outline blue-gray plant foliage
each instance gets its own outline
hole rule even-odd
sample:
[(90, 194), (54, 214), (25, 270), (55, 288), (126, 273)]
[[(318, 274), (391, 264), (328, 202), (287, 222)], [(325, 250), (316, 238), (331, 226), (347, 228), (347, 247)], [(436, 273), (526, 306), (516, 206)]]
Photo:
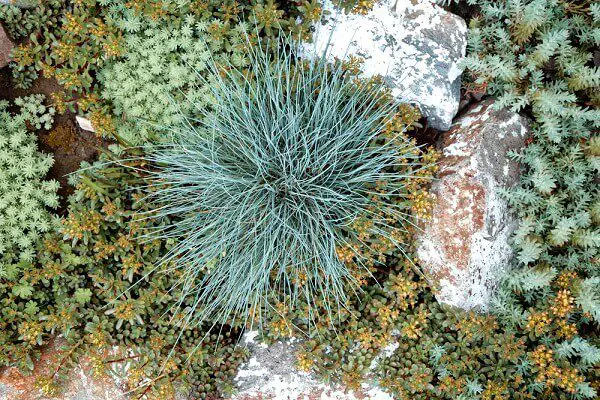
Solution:
[(146, 232), (150, 240), (173, 240), (175, 245), (164, 261), (164, 273), (181, 273), (179, 282), (193, 301), (181, 299), (177, 306), (185, 303), (186, 323), (197, 324), (207, 319), (223, 321), (233, 317), (255, 320), (270, 306), (269, 298), (276, 291), (292, 306), (299, 300), (331, 310), (343, 306), (355, 284), (351, 271), (338, 257), (337, 249), (349, 243), (361, 243), (361, 236), (350, 226), (361, 216), (370, 218), (369, 232), (403, 246), (389, 232), (409, 222), (410, 203), (403, 198), (402, 188), (410, 177), (399, 171), (404, 166), (417, 163), (414, 144), (401, 135), (386, 141), (380, 139), (385, 125), (399, 105), (376, 84), (362, 84), (346, 74), (341, 64), (329, 65), (324, 56), (298, 62), (294, 55), (296, 46), (287, 42), (274, 52), (267, 50), (267, 46), (247, 46), (251, 63), (243, 72), (234, 65), (212, 65), (212, 73), (208, 78), (213, 99), (212, 108), (201, 107), (180, 126), (171, 127), (171, 142), (145, 147), (145, 161), (155, 167), (150, 174), (147, 199), (154, 204), (155, 211), (145, 217), (174, 221), (162, 229)]

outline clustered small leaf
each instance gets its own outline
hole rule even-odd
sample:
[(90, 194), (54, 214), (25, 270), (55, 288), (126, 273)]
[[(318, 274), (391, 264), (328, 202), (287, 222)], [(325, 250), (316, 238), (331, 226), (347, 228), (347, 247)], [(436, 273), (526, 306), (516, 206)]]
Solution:
[(57, 185), (56, 181), (43, 179), (54, 162), (52, 156), (38, 151), (35, 135), (28, 129), (28, 124), (39, 127), (48, 125), (52, 120), (52, 113), (42, 103), (42, 97), (32, 96), (18, 99), (15, 103), (22, 108), (19, 114), (11, 114), (8, 110), (9, 102), (0, 100), (0, 278), (11, 274), (10, 262), (19, 260), (29, 261), (34, 257), (36, 245), (40, 240), (42, 234), (50, 230), (52, 226), (50, 210), (58, 206)]

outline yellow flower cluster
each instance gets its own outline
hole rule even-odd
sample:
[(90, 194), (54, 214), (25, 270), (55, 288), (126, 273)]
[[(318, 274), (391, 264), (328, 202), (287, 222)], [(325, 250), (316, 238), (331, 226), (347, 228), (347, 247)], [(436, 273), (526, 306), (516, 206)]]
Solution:
[(62, 220), (62, 233), (67, 237), (79, 240), (83, 238), (84, 233), (89, 232), (96, 234), (99, 232), (101, 221), (102, 223), (102, 217), (100, 213), (94, 210), (93, 210), (84, 214), (80, 214), (70, 213), (68, 217)]
[(140, 271), (144, 264), (137, 258), (139, 257), (135, 254), (131, 254), (122, 258), (122, 270), (123, 276), (131, 276), (136, 273)]
[(482, 392), (481, 397), (482, 400), (506, 400), (507, 398), (506, 394), (507, 388), (506, 382), (501, 384), (494, 381), (489, 381), (486, 386), (485, 390)]
[[(53, 50), (58, 57), (61, 62), (63, 62), (73, 58), (78, 48), (78, 46), (74, 43), (69, 43), (65, 41), (59, 41), (55, 46)], [(65, 77), (74, 74), (68, 74), (64, 71), (61, 73), (55, 73), (56, 77), (61, 76), (61, 79), (66, 79)]]
[(304, 351), (299, 351), (296, 355), (298, 369), (305, 372), (310, 372), (315, 363), (313, 356), (308, 352)]
[[(410, 380), (408, 383), (408, 386), (410, 390), (415, 392), (422, 391), (433, 379), (432, 373), (428, 370), (424, 369), (417, 373), (411, 375)], [(455, 385), (454, 381), (452, 385)], [(448, 377), (451, 379), (453, 378)]]
[(420, 219), (427, 220), (431, 218), (431, 214), (434, 206), (435, 196), (427, 190), (423, 189), (419, 189), (419, 190), (409, 193), (408, 198), (411, 203), (411, 210), (413, 214), (416, 217)]
[(56, 254), (60, 253), (61, 249), (58, 240), (53, 236), (49, 236), (43, 240), (43, 247), (46, 252), (50, 254)]
[(118, 238), (117, 241), (117, 245), (120, 249), (124, 250), (128, 250), (132, 248), (133, 246), (133, 242), (131, 241), (129, 236), (122, 233), (120, 233)]
[(116, 252), (117, 248), (113, 243), (104, 242), (103, 240), (98, 240), (94, 245), (95, 259), (100, 260), (105, 259), (110, 257)]
[[(50, 78), (54, 77), (56, 72), (56, 68), (47, 62), (42, 61), (40, 64), (40, 69), (44, 77), (49, 78)], [(62, 114), (64, 111), (61, 111), (61, 109), (57, 107), (58, 112)], [(54, 93), (52, 93), (50, 97), (54, 98)], [(65, 101), (64, 105), (64, 109), (66, 110), (66, 103)], [(65, 93), (61, 91), (56, 93), (62, 94)], [(59, 104), (58, 106), (62, 106), (63, 104)]]
[(45, 326), (48, 331), (66, 331), (70, 327), (72, 327), (73, 315), (68, 309), (62, 309), (59, 311), (49, 315), (45, 321)]
[[(396, 309), (389, 305), (387, 305), (378, 307), (377, 321), (379, 322), (380, 326), (384, 329), (395, 324), (399, 316), (400, 310)], [(375, 302), (376, 307), (379, 302)]]
[(161, 400), (174, 398), (175, 394), (175, 389), (170, 381), (165, 380), (159, 384), (154, 386), (154, 390), (146, 396), (150, 400)]
[[(442, 393), (450, 393), (454, 395), (462, 390), (462, 389), (466, 384), (464, 377), (455, 378), (451, 373), (447, 375), (440, 378), (440, 383), (439, 388)], [(415, 389), (420, 392), (424, 391), (425, 387), (417, 387), (411, 386)], [(413, 374), (410, 378), (412, 379)]]
[(462, 316), (456, 324), (457, 329), (460, 333), (468, 342), (478, 337), (490, 337), (498, 327), (498, 323), (492, 315), (484, 315), (473, 312), (469, 312)]
[(352, 8), (351, 13), (356, 14), (366, 15), (367, 14), (371, 11), (376, 3), (376, 0), (358, 0), (357, 4)]
[(128, 8), (132, 8), (137, 14), (142, 14), (156, 21), (163, 18), (169, 14), (168, 3), (166, 3), (161, 0), (130, 0), (124, 5)]
[(94, 188), (84, 184), (83, 183), (79, 183), (76, 187), (76, 191), (77, 190), (84, 194), (86, 198), (94, 200), (98, 198), (98, 195)]
[(91, 350), (92, 354), (88, 355), (88, 360), (93, 376), (98, 378), (104, 376), (106, 373), (106, 366), (105, 361), (103, 357), (93, 350)]
[(12, 60), (17, 63), (21, 67), (29, 66), (34, 63), (33, 52), (31, 47), (25, 44), (20, 44), (13, 50), (12, 55)]
[[(59, 82), (67, 89), (75, 90), (83, 86), (80, 75), (75, 71), (65, 69), (61, 69), (56, 71), (54, 75)], [(73, 51), (78, 47), (74, 46), (64, 48), (64, 51)], [(65, 59), (69, 59), (68, 53), (65, 57)]]
[(549, 316), (548, 312), (533, 312), (528, 316), (528, 321), (525, 328), (528, 331), (533, 333), (538, 336), (541, 335), (552, 321), (551, 317)]
[(282, 337), (291, 337), (293, 332), (292, 331), (292, 327), (288, 321), (284, 318), (279, 318), (274, 320), (269, 323), (269, 329), (275, 334)]
[(308, 277), (305, 272), (301, 271), (299, 271), (292, 275), (291, 280), (293, 284), (294, 285), (300, 287), (304, 286), (307, 282), (308, 281)]
[(553, 360), (553, 351), (544, 345), (539, 345), (530, 355), (532, 362), (542, 371), (550, 365), (552, 364)]
[(130, 300), (126, 300), (128, 301), (123, 301), (119, 303), (115, 306), (114, 313), (117, 318), (121, 320), (128, 321), (133, 320), (136, 314), (134, 303)]
[(362, 379), (362, 375), (356, 369), (351, 371), (344, 371), (341, 377), (343, 383), (348, 389), (353, 390), (358, 390), (361, 386)]
[(569, 323), (566, 319), (562, 319), (557, 321), (558, 328), (557, 332), (559, 336), (564, 338), (566, 339), (570, 339), (578, 333), (577, 327), (575, 324)]
[(163, 337), (159, 335), (155, 334), (156, 335), (152, 335), (149, 341), (150, 346), (154, 351), (158, 351), (164, 348), (165, 344), (165, 341)]
[(357, 249), (353, 248), (348, 245), (347, 245), (343, 247), (336, 247), (336, 253), (338, 258), (341, 262), (345, 264), (349, 264), (353, 262), (353, 258), (357, 253)]
[(90, 93), (83, 96), (77, 100), (77, 104), (80, 110), (85, 112), (90, 111), (92, 107), (101, 103), (101, 100), (97, 94), (93, 93)]
[(420, 337), (422, 330), (426, 327), (429, 314), (426, 310), (422, 309), (415, 314), (411, 320), (404, 323), (401, 330), (401, 334), (406, 337), (410, 339), (417, 339)]
[(55, 397), (59, 395), (60, 391), (60, 385), (52, 378), (54, 377), (42, 375), (36, 379), (36, 386), (42, 393), (44, 395), (48, 397)]
[(578, 276), (577, 272), (573, 271), (562, 271), (564, 272), (560, 273), (556, 279), (556, 284), (559, 288), (564, 289), (565, 289), (569, 288), (578, 277)]
[(561, 317), (565, 317), (573, 311), (574, 307), (574, 302), (575, 300), (570, 291), (566, 289), (562, 289), (564, 290), (559, 290), (550, 308), (551, 312), (556, 316)]
[(239, 15), (242, 10), (240, 5), (236, 0), (230, 4), (223, 3), (219, 8), (219, 16), (222, 21), (227, 22), (232, 21), (236, 21)]
[(262, 4), (258, 3), (253, 9), (254, 18), (258, 23), (266, 28), (274, 27), (278, 27), (283, 15), (283, 10), (278, 9), (278, 5), (272, 0), (267, 0)]
[(65, 16), (65, 20), (66, 20), (63, 26), (64, 30), (69, 33), (72, 33), (73, 35), (77, 35), (81, 34), (84, 28), (82, 24), (77, 19), (73, 13), (67, 13)]
[(555, 365), (554, 362), (553, 351), (544, 345), (539, 345), (530, 355), (531, 360), (537, 368), (538, 374), (535, 381), (544, 383), (550, 391), (553, 386), (557, 386), (570, 393), (575, 393), (577, 385), (584, 381), (584, 377), (580, 375), (578, 370), (570, 367), (562, 369)]
[(563, 369), (560, 379), (559, 386), (566, 391), (573, 394), (577, 392), (577, 385), (584, 382), (585, 378), (581, 375), (577, 369), (573, 368), (569, 368), (567, 369)]
[(271, 320), (269, 324), (269, 328), (279, 336), (284, 337), (291, 337), (293, 334), (293, 326), (291, 322), (288, 317), (290, 311), (289, 306), (282, 302), (278, 302), (275, 306), (273, 315), (276, 315), (275, 319)]
[(364, 62), (364, 58), (355, 55), (351, 55), (342, 62), (342, 69), (352, 75), (358, 75), (361, 73)]
[(35, 284), (42, 280), (46, 280), (51, 279), (58, 276), (64, 272), (63, 266), (58, 262), (53, 261), (49, 261), (44, 263), (44, 268), (29, 270), (24, 272), (24, 279), (27, 279), (30, 283)]
[(400, 309), (406, 310), (410, 307), (413, 307), (416, 302), (416, 298), (418, 294), (418, 284), (412, 280), (412, 276), (394, 275), (390, 278), (392, 283), (390, 288), (397, 296), (396, 300)]
[(120, 40), (116, 37), (112, 37), (114, 38), (107, 39), (102, 45), (102, 49), (104, 53), (105, 56), (109, 58), (112, 57), (116, 57), (121, 55), (123, 51)]
[(118, 208), (115, 204), (115, 203), (111, 201), (107, 201), (100, 210), (108, 217), (111, 217), (116, 215), (118, 210)]
[(43, 333), (43, 326), (39, 322), (35, 321), (24, 321), (19, 325), (18, 330), (20, 335), (20, 339), (29, 344), (34, 346), (41, 344), (38, 342), (41, 337)]
[[(53, 106), (54, 106), (59, 114), (63, 114), (67, 111), (67, 106), (66, 95), (62, 90), (58, 92), (54, 92), (50, 94)], [(55, 71), (54, 68), (50, 67), (43, 63), (43, 74), (47, 77), (51, 77)]]
[(116, 132), (116, 128), (112, 118), (109, 114), (104, 113), (100, 111), (92, 111), (89, 116), (90, 117), (90, 121), (95, 130), (98, 135), (108, 135), (112, 133)]
[(398, 114), (403, 122), (408, 126), (410, 126), (418, 121), (422, 116), (422, 115), (418, 107), (413, 106), (407, 103), (404, 103), (399, 106)]

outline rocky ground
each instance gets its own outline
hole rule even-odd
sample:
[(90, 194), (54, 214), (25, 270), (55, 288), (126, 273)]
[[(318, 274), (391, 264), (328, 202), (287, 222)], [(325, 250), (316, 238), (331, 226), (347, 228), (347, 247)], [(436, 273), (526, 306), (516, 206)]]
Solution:
[[(494, 109), (492, 100), (471, 104), (475, 98), (460, 96), (461, 76), (460, 60), (465, 55), (467, 27), (462, 18), (424, 0), (382, 0), (369, 14), (346, 16), (335, 11), (330, 1), (326, 0), (325, 5), (331, 12), (327, 24), (317, 28), (315, 44), (305, 47), (307, 57), (328, 47), (331, 58), (351, 54), (365, 59), (364, 75), (382, 74), (392, 87), (396, 97), (420, 106), (429, 128), (420, 130), (420, 142), (435, 141), (442, 153), (438, 179), (433, 185), (433, 192), (437, 197), (433, 218), (420, 234), (418, 254), (426, 271), (439, 288), (438, 300), (460, 307), (484, 309), (511, 254), (507, 240), (515, 226), (506, 203), (498, 194), (498, 190), (514, 184), (518, 175), (518, 166), (507, 159), (506, 152), (523, 146), (529, 134), (528, 121), (517, 114)], [(296, 369), (293, 355), (294, 341), (277, 343), (269, 346), (258, 343), (253, 332), (245, 334), (243, 345), (248, 347), (252, 354), (247, 364), (240, 370), (236, 379), (237, 390), (233, 399), (392, 399), (373, 384), (366, 384), (360, 392), (353, 392), (321, 383), (314, 377)], [(96, 147), (102, 145), (94, 135), (79, 128), (71, 113), (58, 120), (58, 128), (40, 136), (41, 147), (56, 154), (53, 175), (59, 178), (76, 169), (80, 161), (94, 157)], [(115, 400), (124, 397), (124, 391), (116, 384), (93, 376), (84, 364), (72, 374), (64, 400)], [(36, 398), (32, 388), (36, 373), (43, 371), (54, 350), (50, 347), (31, 377), (25, 377), (11, 369), (0, 372), (0, 400), (27, 400)], [(8, 88), (9, 71), (5, 68), (0, 70), (0, 99), (10, 99), (25, 94)], [(6, 65), (10, 44), (0, 30), (0, 67)], [(60, 127), (63, 136), (59, 139), (49, 137)], [(77, 146), (64, 146), (71, 134)], [(34, 90), (42, 90), (52, 82), (43, 82)]]

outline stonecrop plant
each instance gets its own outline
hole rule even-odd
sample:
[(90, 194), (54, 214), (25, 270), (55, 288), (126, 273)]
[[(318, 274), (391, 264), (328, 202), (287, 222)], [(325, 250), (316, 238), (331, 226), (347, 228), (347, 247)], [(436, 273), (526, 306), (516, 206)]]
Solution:
[[(178, 275), (147, 274), (172, 244), (165, 242), (144, 242), (139, 238), (146, 224), (156, 222), (135, 219), (139, 210), (147, 208), (139, 191), (127, 190), (130, 181), (143, 179), (143, 174), (136, 174), (124, 167), (90, 168), (85, 165), (80, 174), (70, 176), (75, 192), (68, 198), (67, 215), (37, 241), (33, 260), (8, 263), (6, 274), (0, 274), (0, 367), (17, 367), (25, 373), (35, 370), (35, 382), (41, 398), (63, 398), (63, 387), (78, 366), (88, 365), (96, 378), (108, 376), (116, 378), (130, 391), (132, 399), (172, 399), (176, 389), (193, 399), (214, 399), (230, 389), (233, 376), (246, 357), (245, 348), (236, 345), (240, 331), (235, 327), (225, 327), (223, 335), (208, 334), (209, 324), (182, 329), (177, 325), (178, 315), (169, 311), (169, 302), (179, 294), (170, 290)], [(37, 362), (44, 353), (49, 367), (46, 371)], [(138, 282), (124, 297), (117, 296), (134, 282)], [(59, 334), (61, 338), (57, 344), (53, 339)]]
[(266, 311), (274, 309), (267, 298), (274, 291), (283, 293), (288, 307), (293, 307), (299, 299), (310, 304), (307, 320), (319, 318), (310, 311), (324, 305), (327, 314), (343, 306), (349, 295), (347, 287), (360, 273), (347, 266), (346, 261), (354, 260), (358, 270), (372, 261), (361, 257), (357, 249), (368, 235), (378, 237), (373, 246), (402, 248), (403, 233), (410, 220), (409, 182), (416, 177), (418, 169), (405, 167), (417, 165), (420, 156), (413, 143), (401, 132), (388, 129), (399, 106), (378, 80), (359, 81), (349, 73), (342, 63), (328, 64), (323, 57), (301, 61), (295, 59), (293, 43), (286, 42), (278, 51), (267, 50), (274, 42), (248, 48), (249, 67), (242, 71), (232, 64), (211, 67), (213, 72), (207, 79), (211, 81), (212, 109), (200, 108), (181, 125), (170, 128), (171, 142), (145, 147), (144, 161), (154, 166), (146, 192), (155, 212), (146, 214), (147, 218), (177, 220), (161, 229), (147, 231), (147, 239), (175, 241), (175, 245), (164, 260), (164, 272), (183, 271), (179, 283), (187, 294), (195, 298), (194, 306), (186, 309), (188, 323), (194, 324), (207, 318), (224, 321), (232, 317), (255, 321)]
[(58, 206), (58, 183), (53, 180), (43, 180), (53, 163), (53, 156), (38, 152), (35, 135), (28, 130), (27, 123), (38, 128), (51, 124), (54, 110), (43, 105), (43, 96), (30, 96), (17, 99), (16, 105), (22, 107), (18, 115), (8, 112), (9, 102), (0, 100), (0, 280), (7, 275), (12, 263), (18, 261), (30, 261), (35, 255), (34, 249), (42, 234), (51, 229), (51, 216), (49, 210)]

